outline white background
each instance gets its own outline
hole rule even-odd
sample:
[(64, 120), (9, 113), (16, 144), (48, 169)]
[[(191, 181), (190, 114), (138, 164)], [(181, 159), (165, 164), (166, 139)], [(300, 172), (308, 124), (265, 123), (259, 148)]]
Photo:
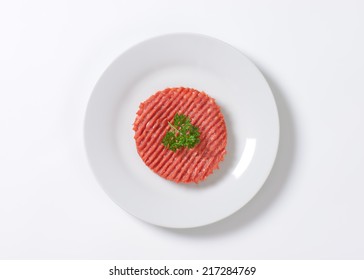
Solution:
[[(364, 55), (364, 3), (359, 1), (161, 1), (22, 1), (0, 1), (0, 259), (223, 259), (364, 259), (364, 254)], [(113, 59), (133, 44), (153, 36), (172, 32), (196, 32), (219, 38), (238, 48), (255, 62), (267, 79), (273, 91), (279, 111), (281, 126), (281, 141), (276, 163), (265, 185), (254, 199), (237, 213), (221, 222), (206, 227), (187, 230), (170, 230), (149, 225), (127, 214), (111, 201), (97, 183), (88, 165), (83, 144), (82, 127), (87, 101), (98, 78)]]

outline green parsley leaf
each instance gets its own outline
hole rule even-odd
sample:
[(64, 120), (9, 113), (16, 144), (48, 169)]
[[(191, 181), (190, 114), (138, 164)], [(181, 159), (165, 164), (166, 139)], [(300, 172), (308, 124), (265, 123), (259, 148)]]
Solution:
[(192, 125), (189, 117), (178, 113), (174, 116), (173, 123), (168, 122), (171, 129), (167, 132), (162, 141), (162, 144), (170, 150), (174, 151), (174, 152), (181, 148), (192, 148), (197, 145), (200, 141), (200, 134), (197, 126)]

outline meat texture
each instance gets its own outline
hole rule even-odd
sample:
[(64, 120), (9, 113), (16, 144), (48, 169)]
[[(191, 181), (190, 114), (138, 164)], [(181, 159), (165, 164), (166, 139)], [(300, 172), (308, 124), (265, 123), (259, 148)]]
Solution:
[[(206, 94), (195, 89), (179, 87), (181, 88), (168, 88), (162, 91), (159, 91), (140, 104), (134, 124), (136, 146), (138, 153), (146, 165), (156, 173), (166, 179), (179, 183), (201, 182), (216, 170), (226, 154), (227, 132), (224, 118), (215, 100)], [(166, 133), (170, 128), (167, 121), (172, 122), (176, 113), (186, 115), (191, 119), (191, 123), (199, 128), (200, 136), (200, 143), (191, 149), (185, 148), (180, 149), (175, 152), (168, 149), (162, 144), (162, 140)]]

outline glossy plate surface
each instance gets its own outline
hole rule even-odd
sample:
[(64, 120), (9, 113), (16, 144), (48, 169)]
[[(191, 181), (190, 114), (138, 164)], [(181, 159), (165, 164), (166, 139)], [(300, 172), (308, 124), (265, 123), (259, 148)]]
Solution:
[[(160, 226), (176, 228), (186, 228), (202, 226), (218, 221), (234, 213), (247, 203), (259, 190), (268, 176), (275, 160), (279, 141), (279, 122), (277, 108), (271, 91), (264, 77), (252, 62), (238, 50), (219, 40), (202, 35), (192, 34), (171, 34), (150, 39), (136, 45), (122, 54), (108, 67), (99, 80), (93, 91), (88, 104), (85, 120), (84, 133), (86, 150), (91, 167), (99, 183), (112, 200), (129, 213), (147, 222)], [(201, 184), (176, 184), (160, 177), (151, 171), (142, 161), (137, 152), (132, 127), (139, 104), (157, 91), (170, 87), (193, 87), (200, 91), (204, 91), (216, 100), (220, 106), (227, 125), (228, 135), (227, 155), (216, 171)]]

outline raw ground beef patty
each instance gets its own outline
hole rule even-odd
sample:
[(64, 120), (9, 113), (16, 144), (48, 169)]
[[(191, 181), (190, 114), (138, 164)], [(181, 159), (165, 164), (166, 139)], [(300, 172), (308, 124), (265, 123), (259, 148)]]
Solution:
[[(162, 177), (169, 180), (179, 183), (199, 182), (204, 180), (218, 168), (219, 163), (223, 160), (226, 153), (227, 133), (224, 118), (216, 101), (205, 93), (191, 88), (181, 88), (168, 88), (162, 91), (159, 91), (140, 104), (134, 124), (136, 146), (139, 154), (142, 159), (147, 166)], [(168, 149), (162, 144), (162, 140), (166, 133), (170, 128), (167, 121), (172, 122), (176, 113), (186, 115), (191, 119), (191, 123), (199, 128), (200, 136), (200, 143), (191, 149), (185, 148), (180, 149), (175, 152)]]

